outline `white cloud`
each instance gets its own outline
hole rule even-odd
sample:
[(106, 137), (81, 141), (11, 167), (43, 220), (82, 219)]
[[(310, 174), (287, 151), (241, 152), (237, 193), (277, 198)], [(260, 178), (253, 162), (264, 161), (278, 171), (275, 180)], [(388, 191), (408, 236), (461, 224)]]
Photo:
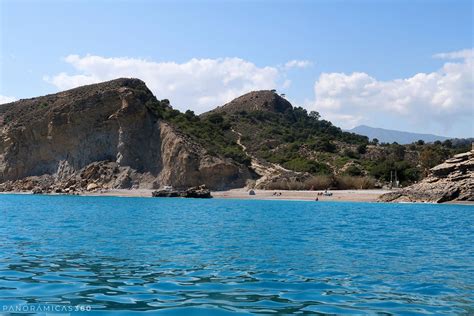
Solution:
[(454, 62), (446, 62), (439, 70), (429, 73), (420, 73), (408, 78), (385, 81), (380, 81), (366, 73), (356, 72), (351, 74), (339, 73), (322, 73), (315, 83), (314, 88), (316, 99), (310, 108), (317, 110), (326, 118), (331, 119), (342, 127), (349, 128), (361, 123), (376, 125), (380, 118), (390, 118), (385, 121), (403, 120), (409, 121), (420, 126), (432, 125), (442, 127), (445, 132), (449, 131), (452, 124), (471, 124), (474, 119), (474, 84), (473, 75), (474, 67), (473, 49), (455, 52), (438, 54), (434, 57), (446, 59), (461, 59)]
[(64, 60), (75, 68), (77, 74), (60, 73), (52, 76), (44, 76), (44, 80), (54, 85), (61, 90), (67, 89), (87, 84), (123, 77), (135, 77), (143, 80), (158, 98), (168, 98), (175, 107), (181, 110), (191, 109), (199, 113), (206, 111), (223, 104), (251, 90), (272, 89), (280, 86), (281, 72), (275, 67), (259, 67), (252, 63), (239, 58), (193, 59), (183, 63), (167, 62), (157, 62), (133, 58), (110, 58), (89, 55), (85, 56), (69, 55)]
[(306, 60), (290, 60), (292, 61), (288, 61), (284, 66), (285, 69), (298, 68), (307, 68), (312, 66), (314, 64), (310, 61)]
[(458, 51), (445, 53), (440, 53), (436, 54), (433, 56), (434, 58), (445, 59), (473, 59), (474, 57), (474, 49), (466, 49)]
[(14, 97), (0, 95), (0, 104), (10, 103), (11, 102), (16, 101), (16, 98)]

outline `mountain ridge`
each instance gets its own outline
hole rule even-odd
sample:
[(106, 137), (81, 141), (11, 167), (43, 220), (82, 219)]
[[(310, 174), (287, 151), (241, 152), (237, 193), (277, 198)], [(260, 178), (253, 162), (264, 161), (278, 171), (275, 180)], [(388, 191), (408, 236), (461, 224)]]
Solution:
[(442, 141), (447, 140), (452, 138), (448, 137), (425, 133), (416, 133), (404, 131), (394, 130), (382, 128), (373, 127), (365, 125), (359, 125), (347, 131), (352, 132), (369, 137), (372, 141), (375, 137), (379, 142), (390, 143), (396, 142), (400, 144), (409, 144), (415, 142), (419, 140), (430, 143), (436, 141)]

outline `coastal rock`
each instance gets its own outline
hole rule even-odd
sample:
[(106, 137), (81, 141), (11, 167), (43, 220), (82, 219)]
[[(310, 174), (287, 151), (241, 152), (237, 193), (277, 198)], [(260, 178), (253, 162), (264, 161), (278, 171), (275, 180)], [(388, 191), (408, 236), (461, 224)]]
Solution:
[(91, 191), (96, 189), (100, 187), (95, 183), (91, 183), (87, 185), (86, 189), (87, 191)]
[[(247, 167), (232, 160), (210, 153), (201, 145), (193, 141), (179, 131), (177, 127), (165, 121), (148, 108), (147, 104), (157, 100), (141, 80), (123, 78), (102, 83), (85, 86), (54, 94), (0, 105), (0, 184), (0, 190), (9, 191), (15, 190), (28, 191), (38, 188), (44, 192), (58, 192), (65, 193), (87, 190), (88, 184), (93, 182), (103, 189), (157, 188), (163, 185), (171, 185), (178, 188), (186, 188), (203, 184), (212, 189), (224, 189), (244, 186), (247, 179), (253, 177)], [(36, 177), (48, 178), (50, 183), (40, 183)]]
[(382, 195), (380, 201), (393, 202), (405, 201), (418, 202), (429, 202), (440, 203), (450, 201), (474, 201), (474, 151), (459, 154), (447, 160), (443, 163), (432, 168), (428, 177), (420, 182), (403, 189)]
[(212, 197), (209, 189), (204, 185), (200, 185), (200, 186), (190, 188), (185, 191), (184, 196), (184, 197), (189, 198), (210, 198)]
[(180, 197), (180, 192), (179, 192), (175, 190), (158, 190), (152, 192), (152, 197)]
[(443, 163), (434, 167), (430, 170), (433, 176), (438, 177), (445, 177), (452, 173), (456, 168), (456, 163), (458, 162), (453, 163), (449, 162), (444, 162), (446, 163)]
[(34, 194), (42, 194), (45, 192), (40, 188), (37, 187), (33, 189), (32, 192)]
[(212, 198), (212, 196), (210, 190), (204, 185), (199, 185), (201, 186), (192, 187), (185, 190), (177, 191), (179, 190), (171, 190), (165, 189), (159, 190), (152, 192), (152, 196), (155, 197), (172, 197), (195, 198)]

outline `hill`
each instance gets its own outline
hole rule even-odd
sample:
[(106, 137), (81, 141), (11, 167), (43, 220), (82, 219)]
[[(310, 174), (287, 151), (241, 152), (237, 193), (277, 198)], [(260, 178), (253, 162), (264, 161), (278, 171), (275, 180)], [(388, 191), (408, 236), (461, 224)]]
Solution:
[(265, 90), (261, 90), (259, 91), (253, 91), (243, 95), (222, 106), (220, 106), (210, 112), (215, 113), (236, 114), (244, 111), (249, 112), (261, 111), (277, 113), (284, 113), (287, 111), (291, 111), (293, 107), (291, 103), (273, 91)]
[(449, 137), (440, 136), (431, 134), (414, 133), (402, 131), (379, 128), (370, 127), (365, 125), (360, 125), (348, 131), (358, 134), (366, 136), (370, 139), (377, 139), (381, 142), (386, 143), (391, 143), (396, 142), (400, 144), (409, 144), (421, 140), (425, 142), (430, 143), (437, 141), (443, 141), (449, 139)]

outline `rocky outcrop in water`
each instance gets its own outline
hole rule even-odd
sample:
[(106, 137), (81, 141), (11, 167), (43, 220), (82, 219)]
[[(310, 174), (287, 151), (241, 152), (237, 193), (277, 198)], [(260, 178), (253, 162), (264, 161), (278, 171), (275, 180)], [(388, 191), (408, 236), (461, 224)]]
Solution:
[(440, 203), (450, 201), (474, 201), (474, 151), (459, 154), (447, 160), (443, 163), (432, 168), (428, 177), (418, 183), (405, 188), (381, 196), (381, 201), (392, 202), (410, 201), (413, 202), (431, 202)]
[(148, 103), (156, 99), (140, 79), (118, 79), (111, 81), (82, 87), (55, 94), (0, 105), (0, 184), (0, 190), (6, 191), (71, 192), (118, 188), (157, 188), (163, 185), (171, 185), (178, 188), (186, 188), (203, 184), (213, 189), (223, 189), (244, 186), (247, 179), (251, 177), (248, 168), (230, 159), (209, 153), (203, 146), (191, 140), (171, 124), (158, 117), (147, 107)]

